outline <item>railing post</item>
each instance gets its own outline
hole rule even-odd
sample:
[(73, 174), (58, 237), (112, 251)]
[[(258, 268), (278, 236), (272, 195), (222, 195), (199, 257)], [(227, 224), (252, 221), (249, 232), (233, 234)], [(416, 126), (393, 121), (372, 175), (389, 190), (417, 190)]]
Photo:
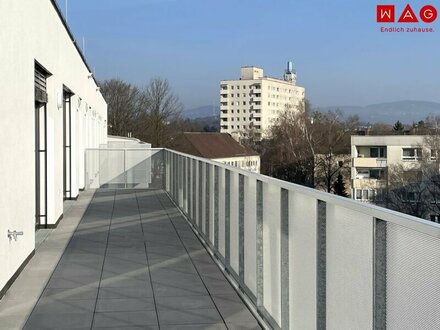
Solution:
[(84, 181), (85, 179), (84, 185), (86, 190), (88, 190), (90, 187), (88, 176), (87, 163), (87, 150), (85, 150), (84, 153)]
[(214, 246), (216, 250), (217, 252), (219, 248), (219, 172), (220, 170), (218, 166), (214, 166), (214, 219)]
[(198, 163), (198, 212), (196, 222), (199, 229), (202, 234), (203, 234), (203, 205), (204, 201), (203, 196), (203, 164), (200, 160)]
[(172, 168), (171, 165), (171, 152), (167, 151), (167, 179), (168, 181), (167, 186), (167, 190), (172, 196), (172, 192), (171, 175)]
[(187, 166), (186, 157), (181, 156), (183, 157), (181, 158), (182, 166), (182, 209), (186, 214), (187, 210), (187, 178), (188, 180), (187, 171)]
[(197, 160), (192, 160), (192, 213), (191, 220), (194, 225), (196, 223), (197, 211)]
[(263, 220), (263, 201), (263, 182), (258, 180), (257, 181), (256, 208), (257, 220), (256, 236), (257, 238), (256, 242), (257, 256), (257, 305), (259, 308), (264, 306), (264, 257), (263, 234), (264, 227)]
[(126, 164), (126, 149), (122, 150), (124, 151), (124, 187), (127, 188), (127, 179)]
[(211, 165), (205, 163), (205, 234), (209, 242), (211, 242), (210, 231), (210, 209), (211, 205), (210, 200), (211, 200), (210, 189), (210, 179), (211, 181), (210, 173), (210, 167)]
[(226, 169), (225, 172), (225, 265), (228, 270), (230, 267), (230, 213), (230, 192), (231, 188), (230, 182), (231, 184), (230, 174), (230, 170)]
[(317, 267), (316, 265), (317, 273), (317, 329), (326, 329), (326, 203), (322, 201), (318, 200), (317, 203), (317, 215), (318, 219), (317, 224), (318, 225), (317, 232)]
[(192, 160), (189, 158), (186, 159), (187, 165), (187, 209), (186, 211), (190, 219), (192, 218)]
[(244, 244), (245, 246), (244, 238), (245, 234), (244, 233), (244, 224), (245, 208), (244, 204), (245, 200), (244, 181), (244, 176), (240, 174), (239, 177), (239, 220), (238, 218), (239, 224), (239, 243), (238, 241), (239, 247), (239, 279), (244, 286), (245, 280), (244, 268), (245, 266), (245, 255)]
[(178, 156), (175, 154), (173, 154), (173, 162), (174, 168), (173, 172), (174, 172), (173, 176), (174, 188), (174, 199), (177, 205), (179, 202), (178, 197), (179, 193), (178, 189), (179, 185), (179, 180), (178, 161)]
[(379, 330), (386, 329), (386, 297), (387, 281), (386, 276), (387, 260), (386, 256), (387, 236), (387, 226), (386, 222), (378, 219), (374, 219), (375, 223), (374, 232), (374, 268), (375, 272), (374, 281), (374, 322), (375, 322), (374, 329)]
[(280, 242), (281, 256), (281, 326), (282, 329), (289, 329), (290, 327), (289, 289), (289, 191), (285, 189), (281, 189), (281, 199), (280, 204), (281, 208), (280, 212), (281, 216), (281, 240)]

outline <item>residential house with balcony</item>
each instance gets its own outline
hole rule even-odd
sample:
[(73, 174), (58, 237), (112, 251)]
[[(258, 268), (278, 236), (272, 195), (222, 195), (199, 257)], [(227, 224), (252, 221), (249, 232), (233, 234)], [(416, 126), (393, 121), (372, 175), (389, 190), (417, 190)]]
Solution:
[(399, 164), (409, 171), (417, 169), (423, 152), (432, 152), (424, 143), (425, 136), (421, 135), (371, 135), (367, 136), (352, 136), (351, 140), (352, 150), (352, 167), (351, 174), (353, 194), (353, 199), (371, 203), (382, 204), (384, 192), (388, 187), (388, 171), (390, 166)]

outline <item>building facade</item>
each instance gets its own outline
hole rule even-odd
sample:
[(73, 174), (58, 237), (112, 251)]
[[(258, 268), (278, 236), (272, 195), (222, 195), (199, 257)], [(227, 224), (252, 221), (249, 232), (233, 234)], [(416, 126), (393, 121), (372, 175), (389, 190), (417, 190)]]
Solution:
[(4, 292), (17, 272), (33, 254), (35, 247), (36, 229), (55, 227), (63, 216), (64, 201), (77, 198), (80, 190), (86, 186), (84, 171), (84, 148), (97, 147), (107, 141), (107, 105), (89, 68), (54, 0), (13, 1), (13, 0), (0, 1), (0, 42), (2, 46), (2, 57), (0, 72), (5, 81), (0, 86), (2, 98), (0, 128), (1, 146), (0, 179), (4, 190), (0, 197), (0, 210), (2, 217), (0, 224), (0, 261), (2, 268), (0, 275), (0, 297)]
[(388, 186), (388, 170), (391, 165), (401, 165), (406, 169), (411, 170), (418, 167), (418, 161), (421, 160), (423, 150), (430, 152), (429, 148), (426, 147), (424, 142), (425, 136), (417, 135), (393, 135), (391, 136), (352, 136), (351, 142), (352, 148), (352, 169), (351, 174), (353, 191), (352, 195), (354, 199), (366, 202), (381, 204), (381, 197)]
[(264, 76), (263, 69), (255, 67), (241, 67), (240, 80), (223, 80), (220, 84), (220, 131), (224, 133), (230, 133), (235, 139), (244, 136), (248, 131), (252, 130), (256, 137), (263, 137), (271, 126), (276, 123), (279, 115), (289, 107), (294, 110), (304, 103), (305, 93), (305, 89), (296, 85), (296, 74), (292, 69), (290, 61), (288, 67), (285, 73), (283, 80)]

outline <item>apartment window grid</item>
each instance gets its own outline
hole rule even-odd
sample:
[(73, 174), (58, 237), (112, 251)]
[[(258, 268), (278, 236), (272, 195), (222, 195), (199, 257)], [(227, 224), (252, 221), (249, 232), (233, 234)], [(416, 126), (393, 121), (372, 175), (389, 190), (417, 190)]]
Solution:
[(369, 202), (373, 201), (376, 193), (375, 190), (371, 189), (355, 189), (355, 199), (360, 201)]
[(386, 147), (370, 147), (370, 157), (375, 158), (386, 158)]
[(422, 150), (421, 148), (417, 148), (412, 147), (408, 148), (402, 148), (402, 160), (406, 160), (415, 161), (419, 160), (422, 156)]
[[(295, 90), (294, 88), (290, 88), (281, 82), (275, 82), (271, 84), (266, 81), (259, 83), (254, 83), (246, 84), (243, 80), (233, 85), (228, 82), (228, 90), (233, 90), (227, 96), (232, 97), (232, 102), (226, 114), (231, 122), (231, 115), (241, 113), (240, 117), (235, 116), (233, 120), (236, 124), (240, 123), (242, 125), (235, 125), (227, 127), (229, 131), (247, 128), (253, 128), (257, 130), (264, 129), (267, 125), (272, 125), (278, 121), (277, 116), (285, 109), (286, 105), (292, 103), (287, 101), (289, 99), (288, 94), (293, 95)], [(261, 114), (268, 117), (262, 128), (261, 123), (265, 121), (252, 116), (253, 113)], [(267, 107), (265, 102), (263, 107), (262, 101), (268, 102)], [(244, 116), (247, 111), (251, 116)], [(222, 132), (226, 130), (222, 124)], [(237, 110), (238, 106), (243, 108)], [(248, 123), (248, 126), (242, 124)], [(262, 98), (267, 99), (269, 100), (262, 100)], [(264, 87), (264, 92), (261, 91)], [(240, 91), (242, 93), (236, 93)]]
[(359, 179), (374, 179), (381, 180), (385, 179), (386, 172), (385, 169), (375, 169), (377, 168), (372, 169), (358, 168), (356, 170), (356, 178)]

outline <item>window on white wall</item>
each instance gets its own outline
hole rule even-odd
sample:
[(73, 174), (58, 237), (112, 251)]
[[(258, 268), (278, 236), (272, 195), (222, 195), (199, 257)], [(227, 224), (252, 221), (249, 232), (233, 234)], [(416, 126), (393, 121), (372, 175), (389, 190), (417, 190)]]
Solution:
[(361, 179), (371, 178), (370, 177), (370, 170), (366, 169), (357, 169), (357, 173), (356, 178)]
[(374, 194), (375, 196), (374, 190), (368, 189), (355, 189), (355, 198), (356, 200), (367, 201), (372, 201), (374, 198)]
[(422, 156), (422, 149), (420, 148), (402, 148), (402, 159), (405, 160), (417, 160), (421, 158)]
[(385, 173), (384, 169), (370, 169), (369, 172), (370, 172), (369, 175), (370, 178), (381, 180), (385, 178)]
[(371, 147), (370, 150), (370, 157), (373, 158), (386, 158), (386, 147)]

